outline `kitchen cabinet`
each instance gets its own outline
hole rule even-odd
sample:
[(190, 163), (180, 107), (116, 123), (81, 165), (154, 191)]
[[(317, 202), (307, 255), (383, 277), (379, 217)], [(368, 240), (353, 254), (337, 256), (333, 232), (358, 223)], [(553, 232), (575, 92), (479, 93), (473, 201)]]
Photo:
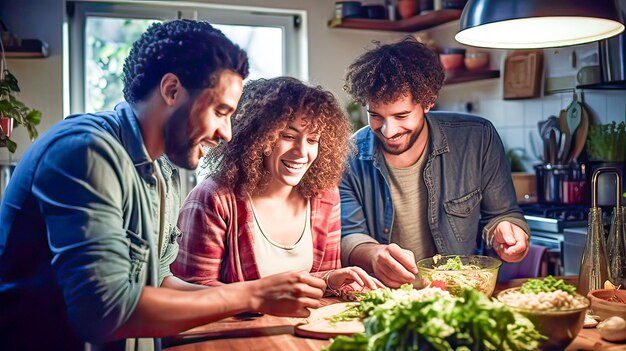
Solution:
[(454, 9), (448, 9), (444, 10), (440, 10), (418, 15), (405, 19), (395, 21), (375, 19), (370, 19), (352, 18), (344, 19), (336, 18), (329, 21), (327, 25), (331, 28), (343, 28), (365, 30), (404, 32), (410, 33), (427, 29), (452, 21), (459, 19), (462, 11)]

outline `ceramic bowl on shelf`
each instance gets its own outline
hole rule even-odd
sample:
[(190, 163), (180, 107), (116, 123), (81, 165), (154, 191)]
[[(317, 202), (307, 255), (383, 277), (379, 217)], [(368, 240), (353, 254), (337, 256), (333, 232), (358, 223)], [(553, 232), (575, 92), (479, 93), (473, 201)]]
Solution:
[(411, 17), (415, 16), (418, 12), (419, 8), (417, 0), (399, 0), (396, 5), (397, 7), (398, 13), (402, 19), (410, 18)]
[(460, 70), (464, 68), (464, 61), (465, 49), (459, 48), (444, 48), (439, 56), (444, 70), (449, 71), (455, 71)]
[(482, 70), (486, 69), (489, 65), (489, 53), (485, 51), (470, 50), (465, 53), (464, 62), (466, 68), (471, 71)]

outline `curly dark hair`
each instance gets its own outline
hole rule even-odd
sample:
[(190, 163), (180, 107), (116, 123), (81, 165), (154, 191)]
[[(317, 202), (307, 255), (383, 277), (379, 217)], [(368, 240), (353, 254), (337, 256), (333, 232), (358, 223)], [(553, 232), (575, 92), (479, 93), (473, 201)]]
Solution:
[(437, 54), (412, 37), (408, 37), (397, 43), (383, 45), (376, 43), (377, 47), (356, 59), (348, 68), (343, 89), (362, 105), (369, 103), (391, 103), (398, 100), (402, 96), (412, 95), (413, 101), (424, 107), (434, 105), (445, 78), (444, 71)]
[(229, 40), (223, 33), (206, 22), (187, 20), (177, 20), (168, 22), (153, 24), (133, 45), (129, 55), (126, 59), (124, 65), (124, 94), (125, 100), (131, 103), (143, 100), (160, 82), (164, 74), (173, 72), (180, 80), (182, 85), (187, 89), (201, 89), (212, 88), (216, 83), (220, 72), (224, 70), (230, 70), (235, 72), (245, 79), (249, 72), (249, 65), (247, 55), (241, 48)]
[(233, 141), (229, 144), (222, 143), (208, 152), (203, 165), (218, 183), (227, 185), (241, 194), (247, 192), (253, 194), (263, 189), (269, 181), (269, 174), (263, 165), (264, 151), (273, 150), (282, 131), (294, 120), (301, 116), (307, 122), (307, 127), (320, 133), (319, 149), (317, 157), (296, 188), (305, 197), (313, 197), (338, 185), (348, 156), (354, 149), (350, 141), (352, 131), (350, 123), (333, 94), (318, 86), (309, 86), (294, 78), (288, 77), (279, 77), (270, 79), (261, 79), (249, 82), (244, 87), (242, 97), (234, 114), (232, 137)]

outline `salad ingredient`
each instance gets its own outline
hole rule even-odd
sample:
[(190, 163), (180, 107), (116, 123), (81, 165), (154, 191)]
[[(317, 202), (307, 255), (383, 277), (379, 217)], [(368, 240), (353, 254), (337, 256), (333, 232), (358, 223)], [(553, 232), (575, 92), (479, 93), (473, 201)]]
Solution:
[[(439, 270), (457, 271), (462, 270), (478, 270), (481, 268), (478, 266), (469, 264), (465, 265), (459, 256), (455, 256), (457, 257), (450, 258), (443, 264), (432, 267), (434, 268), (432, 269)], [(437, 255), (433, 257), (433, 261), (435, 264), (441, 259), (441, 255)]]
[(520, 289), (520, 292), (524, 294), (532, 293), (536, 294), (542, 292), (553, 292), (559, 290), (563, 291), (571, 295), (575, 295), (576, 288), (573, 286), (566, 283), (561, 279), (557, 279), (550, 275), (549, 275), (543, 279), (530, 279), (525, 283), (524, 283)]
[(483, 271), (481, 267), (475, 264), (464, 264), (460, 256), (447, 257), (443, 263), (444, 257), (440, 255), (436, 255), (432, 257), (433, 264), (432, 269), (421, 269), (420, 274), (423, 286), (438, 287), (442, 287), (454, 295), (459, 295), (463, 289), (475, 289), (487, 294), (492, 294), (495, 281), (495, 276), (498, 272)]
[(405, 285), (398, 289), (378, 289), (363, 294), (358, 310), (364, 319), (365, 333), (356, 334), (350, 337), (342, 336), (333, 339), (327, 351), (348, 350), (365, 350), (369, 351), (390, 350), (538, 350), (540, 340), (545, 339), (528, 319), (510, 309), (501, 303), (490, 299), (483, 294), (471, 289), (464, 289), (458, 298), (438, 288), (413, 289), (411, 285)]
[(509, 306), (527, 310), (548, 311), (555, 311), (576, 309), (585, 307), (587, 304), (585, 299), (583, 296), (575, 294), (570, 294), (564, 291), (560, 290), (549, 292), (527, 293), (522, 293), (520, 289), (519, 291), (510, 291), (499, 296), (500, 301)]
[(626, 340), (626, 321), (622, 318), (617, 316), (613, 316), (608, 318), (597, 325), (597, 329), (598, 329), (602, 338), (609, 341), (619, 341)]
[(585, 316), (584, 321), (583, 327), (586, 328), (590, 328), (594, 327), (598, 324), (598, 320), (596, 320), (600, 317), (592, 315), (588, 312), (587, 312)]
[(606, 290), (613, 289), (618, 289), (616, 288), (618, 287), (613, 284), (608, 280), (607, 279), (604, 283), (604, 289), (608, 289)]

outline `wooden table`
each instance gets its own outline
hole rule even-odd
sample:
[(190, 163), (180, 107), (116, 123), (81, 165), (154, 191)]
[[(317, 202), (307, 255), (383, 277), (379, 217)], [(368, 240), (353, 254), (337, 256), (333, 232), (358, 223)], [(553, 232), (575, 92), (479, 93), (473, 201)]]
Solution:
[[(165, 348), (170, 351), (213, 351), (264, 350), (284, 350), (317, 351), (329, 344), (329, 340), (321, 340), (294, 336), (294, 326), (302, 322), (302, 318), (287, 318), (265, 315), (259, 317), (239, 318), (233, 317), (192, 329), (175, 337), (164, 340), (164, 345), (178, 345)], [(595, 328), (584, 328), (573, 342), (568, 347), (565, 351), (584, 350), (626, 350), (626, 344), (612, 343), (602, 340)], [(526, 280), (520, 279), (497, 285), (496, 292), (507, 288), (519, 286)], [(321, 304), (326, 305), (339, 302), (338, 298), (323, 298)], [(575, 285), (577, 277), (562, 277), (568, 282)]]

